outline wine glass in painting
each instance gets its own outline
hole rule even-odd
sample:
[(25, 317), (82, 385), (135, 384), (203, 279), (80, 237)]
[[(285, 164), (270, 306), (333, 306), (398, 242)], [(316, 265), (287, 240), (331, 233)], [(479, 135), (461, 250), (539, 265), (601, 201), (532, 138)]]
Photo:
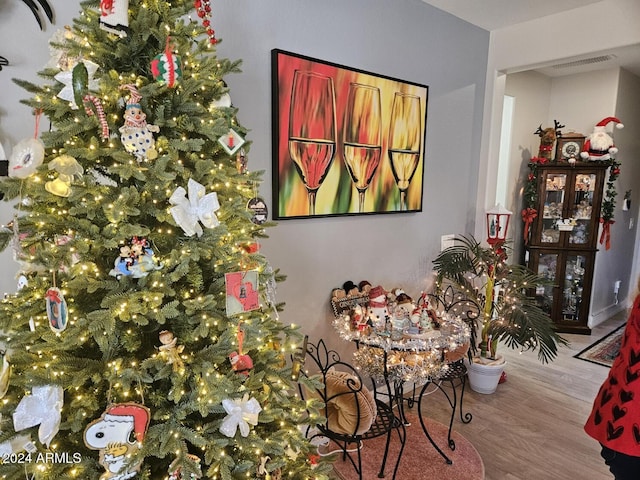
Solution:
[(359, 212), (364, 212), (365, 193), (370, 184), (380, 162), (381, 154), (381, 111), (380, 92), (378, 88), (351, 82), (348, 94), (343, 127), (343, 150), (345, 165), (358, 192), (359, 200)]
[(302, 180), (308, 192), (309, 215), (315, 215), (316, 194), (328, 172), (334, 157), (336, 145), (335, 132), (335, 92), (332, 78), (314, 72), (297, 70), (294, 74), (290, 105), (288, 146), (290, 155)]
[(421, 143), (421, 127), (420, 98), (414, 95), (397, 92), (394, 97), (389, 130), (388, 153), (393, 174), (400, 193), (400, 210), (407, 210), (407, 191), (419, 163)]

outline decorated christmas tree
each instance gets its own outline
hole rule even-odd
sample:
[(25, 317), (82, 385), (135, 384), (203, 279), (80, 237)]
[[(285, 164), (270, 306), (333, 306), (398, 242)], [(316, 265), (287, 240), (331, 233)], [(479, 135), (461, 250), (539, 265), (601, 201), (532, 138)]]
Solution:
[[(15, 204), (15, 219), (2, 233), (5, 248), (12, 248), (21, 268), (17, 291), (0, 304), (0, 479), (168, 479), (325, 478), (329, 465), (319, 462), (301, 427), (318, 411), (295, 395), (289, 358), (300, 347), (301, 333), (279, 321), (275, 290), (276, 274), (259, 250), (258, 239), (265, 236), (264, 212), (251, 209), (261, 174), (248, 169), (247, 129), (239, 124), (223, 78), (239, 71), (239, 62), (218, 58), (210, 6), (207, 0), (94, 0), (82, 2), (80, 16), (51, 39), (52, 62), (41, 72), (42, 85), (17, 80), (32, 96), (23, 102), (34, 109), (34, 130), (10, 152), (8, 178), (0, 184), (5, 199)], [(47, 118), (52, 128), (40, 132)]]

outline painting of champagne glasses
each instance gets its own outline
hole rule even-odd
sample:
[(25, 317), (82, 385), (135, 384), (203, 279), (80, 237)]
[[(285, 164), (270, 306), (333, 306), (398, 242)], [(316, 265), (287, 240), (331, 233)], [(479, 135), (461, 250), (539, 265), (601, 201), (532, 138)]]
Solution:
[(424, 163), (428, 94), (428, 86), (347, 67), (276, 49), (272, 53), (273, 157), (273, 201), (274, 219), (283, 219), (422, 211)]

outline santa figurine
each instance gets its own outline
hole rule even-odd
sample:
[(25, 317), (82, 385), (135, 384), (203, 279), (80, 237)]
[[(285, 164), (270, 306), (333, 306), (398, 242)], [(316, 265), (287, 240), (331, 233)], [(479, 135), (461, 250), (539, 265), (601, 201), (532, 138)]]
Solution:
[(234, 350), (229, 356), (230, 363), (231, 361), (232, 370), (240, 374), (247, 376), (249, 375), (249, 371), (253, 368), (253, 362), (250, 356), (246, 354), (240, 354)]
[(619, 151), (615, 146), (612, 138), (605, 130), (609, 123), (615, 123), (617, 128), (621, 130), (624, 126), (617, 117), (607, 117), (601, 121), (595, 126), (592, 134), (588, 136), (583, 146), (580, 156), (583, 160), (590, 161), (602, 161), (609, 160)]
[(351, 311), (351, 315), (352, 325), (354, 329), (365, 334), (368, 334), (370, 329), (369, 328), (370, 324), (363, 308), (361, 305), (355, 305)]

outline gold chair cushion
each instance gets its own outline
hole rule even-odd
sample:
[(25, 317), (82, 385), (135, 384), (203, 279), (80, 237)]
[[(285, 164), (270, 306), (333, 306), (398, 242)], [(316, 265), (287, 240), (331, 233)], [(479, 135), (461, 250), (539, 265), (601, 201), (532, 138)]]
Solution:
[[(327, 372), (325, 382), (327, 394), (327, 425), (330, 430), (337, 433), (352, 435), (360, 435), (369, 430), (377, 414), (375, 399), (373, 394), (364, 384), (361, 390), (354, 392), (360, 388), (360, 380), (355, 376), (345, 372), (331, 370)], [(348, 384), (349, 378), (352, 382), (350, 386)], [(360, 417), (358, 422), (358, 405)]]

